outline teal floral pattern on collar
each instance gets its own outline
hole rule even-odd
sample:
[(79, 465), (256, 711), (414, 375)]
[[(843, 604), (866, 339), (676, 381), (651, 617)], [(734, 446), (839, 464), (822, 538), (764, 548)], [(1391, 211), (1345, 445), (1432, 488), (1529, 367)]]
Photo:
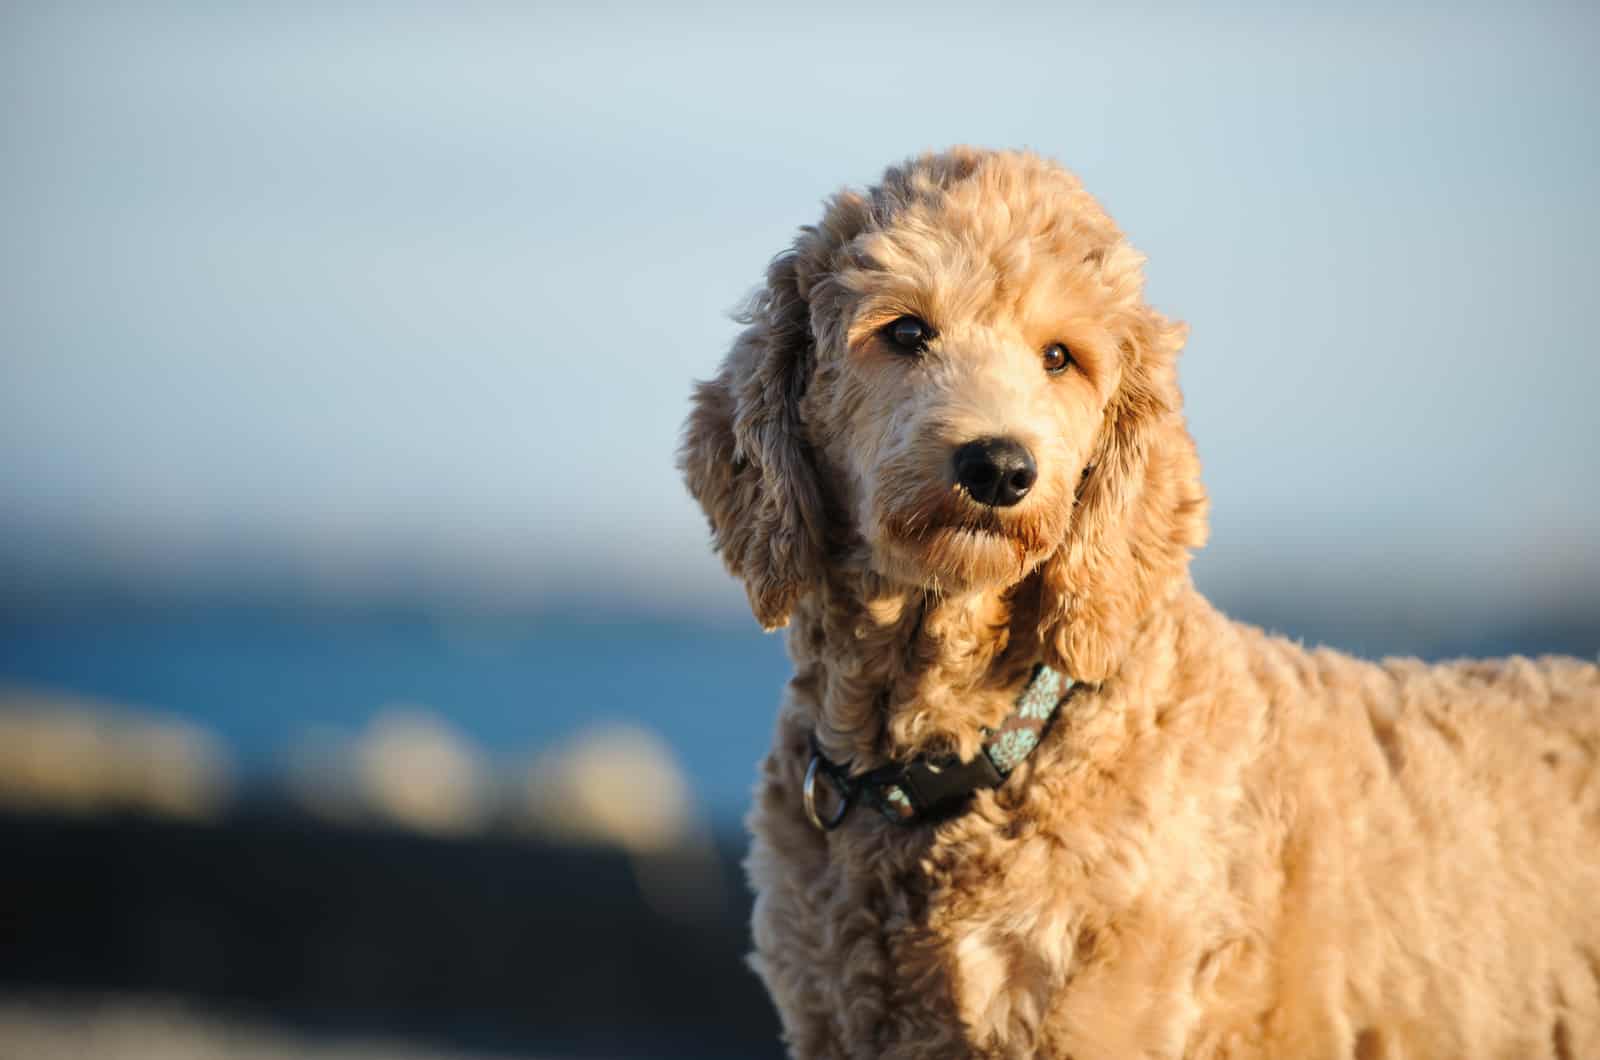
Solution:
[(1048, 666), (1042, 664), (1037, 667), (1011, 713), (998, 728), (987, 732), (983, 750), (1002, 777), (1016, 769), (1037, 746), (1044, 730), (1065, 695), (1072, 689), (1074, 682)]
[(1047, 666), (1041, 666), (1017, 704), (1016, 713), (1026, 719), (1043, 721), (1051, 716), (1064, 693), (1061, 675)]
[(1026, 729), (1015, 729), (1000, 733), (996, 739), (986, 746), (986, 752), (998, 770), (1003, 774), (1009, 773), (1027, 757), (1038, 744), (1038, 734)]

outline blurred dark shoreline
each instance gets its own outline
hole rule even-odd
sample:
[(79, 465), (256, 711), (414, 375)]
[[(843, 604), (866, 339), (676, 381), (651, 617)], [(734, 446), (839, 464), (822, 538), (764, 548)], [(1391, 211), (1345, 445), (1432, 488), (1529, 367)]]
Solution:
[(640, 886), (637, 860), (620, 850), (493, 835), (441, 839), (399, 830), (333, 826), (278, 805), (242, 803), (220, 821), (196, 824), (132, 815), (0, 814), (0, 849), (8, 852), (0, 892), (0, 992), (92, 1001), (104, 997), (180, 998), (206, 1012), (230, 1014), (324, 1037), (374, 1033), (475, 1051), (584, 1057), (754, 1057), (779, 1055), (775, 1014), (745, 963), (749, 902), (739, 867), (743, 837), (721, 835), (715, 844), (719, 883), (714, 901), (663, 911)]

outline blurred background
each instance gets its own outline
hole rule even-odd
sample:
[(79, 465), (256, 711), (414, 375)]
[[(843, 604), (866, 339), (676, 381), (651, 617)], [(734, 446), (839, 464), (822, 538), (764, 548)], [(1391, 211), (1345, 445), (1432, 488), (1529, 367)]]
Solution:
[(776, 1020), (741, 958), (746, 947), (739, 819), (788, 669), (781, 640), (757, 632), (672, 464), (692, 378), (709, 376), (736, 329), (726, 315), (827, 195), (915, 152), (959, 142), (1035, 148), (1075, 168), (1149, 258), (1149, 298), (1193, 327), (1182, 376), (1214, 506), (1212, 543), (1194, 565), (1200, 587), (1234, 616), (1369, 656), (1600, 650), (1600, 497), (1593, 310), (1600, 228), (1600, 18), (1589, 4), (1346, 7), (945, 4), (680, 7), (633, 3), (584, 5), (8, 4), (0, 9), (0, 908), (0, 1056), (777, 1056)]

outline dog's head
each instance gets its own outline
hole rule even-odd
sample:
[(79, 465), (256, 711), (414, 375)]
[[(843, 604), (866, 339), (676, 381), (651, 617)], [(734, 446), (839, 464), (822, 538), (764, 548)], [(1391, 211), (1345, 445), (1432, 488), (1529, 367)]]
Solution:
[(717, 378), (698, 387), (681, 457), (691, 491), (706, 510), (725, 563), (745, 583), (756, 616), (767, 629), (783, 625), (799, 595), (820, 578), (840, 521), (864, 547), (873, 571), (892, 581), (952, 593), (1007, 587), (1037, 576), (1047, 657), (1084, 681), (1106, 676), (1138, 619), (1183, 576), (1189, 550), (1203, 543), (1206, 507), (1193, 446), (1182, 424), (1174, 363), (1186, 332), (1143, 304), (1141, 258), (1071, 173), (1034, 155), (958, 149), (891, 168), (870, 193), (842, 193), (773, 265)]

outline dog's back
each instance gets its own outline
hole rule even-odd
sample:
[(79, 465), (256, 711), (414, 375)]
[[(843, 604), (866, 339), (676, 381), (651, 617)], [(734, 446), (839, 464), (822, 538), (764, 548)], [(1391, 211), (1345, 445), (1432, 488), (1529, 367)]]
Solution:
[(1329, 1022), (1347, 1021), (1360, 1056), (1600, 1056), (1600, 667), (1570, 658), (1465, 661), (1433, 666), (1407, 659), (1371, 665), (1328, 651), (1308, 653), (1281, 641), (1253, 638), (1261, 654), (1257, 677), (1277, 708), (1271, 782), (1288, 808), (1282, 857), (1284, 914), (1276, 947), (1285, 981), (1274, 1023), (1282, 1035), (1279, 1055), (1315, 1055), (1295, 1050), (1340, 1034)]

